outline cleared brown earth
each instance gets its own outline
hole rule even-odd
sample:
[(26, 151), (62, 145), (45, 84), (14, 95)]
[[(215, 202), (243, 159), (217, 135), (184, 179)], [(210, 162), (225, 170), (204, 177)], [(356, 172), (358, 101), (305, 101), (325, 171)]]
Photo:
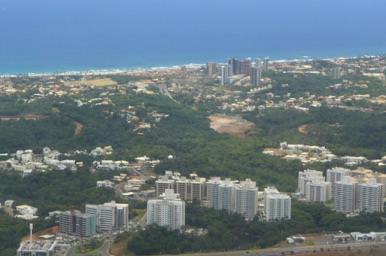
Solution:
[(76, 128), (75, 129), (74, 136), (79, 135), (83, 127), (83, 125), (81, 123), (77, 122), (75, 122)]
[(298, 131), (304, 134), (307, 134), (308, 133), (307, 126), (308, 125), (301, 125), (298, 129)]
[(224, 133), (236, 136), (244, 136), (249, 133), (250, 133), (254, 125), (253, 123), (245, 120), (240, 117), (234, 116), (216, 116), (212, 115), (214, 116), (208, 116), (211, 121), (210, 127), (216, 131), (220, 133)]
[(122, 255), (124, 252), (125, 248), (127, 244), (127, 240), (125, 240), (121, 242), (116, 244), (114, 243), (112, 243), (110, 247), (109, 252), (112, 255)]

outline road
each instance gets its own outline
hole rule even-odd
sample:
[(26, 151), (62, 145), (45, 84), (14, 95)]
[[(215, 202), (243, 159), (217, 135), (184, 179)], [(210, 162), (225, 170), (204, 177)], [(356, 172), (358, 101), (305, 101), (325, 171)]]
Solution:
[[(357, 242), (359, 243), (341, 244), (320, 245), (304, 246), (297, 246), (289, 248), (274, 248), (254, 250), (231, 251), (223, 252), (204, 253), (184, 254), (187, 256), (218, 256), (222, 255), (237, 256), (256, 255), (254, 256), (281, 256), (283, 252), (287, 255), (296, 255), (307, 252), (311, 253), (315, 251), (317, 252), (321, 252), (321, 248), (323, 248), (323, 251), (347, 250), (347, 247), (350, 246), (350, 250), (355, 252), (359, 250), (368, 251), (372, 248), (377, 247), (377, 250), (386, 250), (386, 242)], [(292, 250), (295, 254), (290, 254)]]

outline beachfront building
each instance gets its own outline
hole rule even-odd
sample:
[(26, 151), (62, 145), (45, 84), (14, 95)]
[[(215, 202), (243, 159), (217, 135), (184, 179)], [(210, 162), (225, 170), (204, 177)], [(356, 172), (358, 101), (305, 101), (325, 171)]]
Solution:
[(230, 77), (229, 73), (229, 69), (228, 65), (224, 65), (222, 66), (221, 67), (221, 85), (223, 86), (228, 85), (230, 81), (229, 77)]
[(261, 81), (261, 68), (259, 67), (252, 67), (251, 70), (250, 78), (251, 84), (252, 86), (256, 87), (260, 85)]

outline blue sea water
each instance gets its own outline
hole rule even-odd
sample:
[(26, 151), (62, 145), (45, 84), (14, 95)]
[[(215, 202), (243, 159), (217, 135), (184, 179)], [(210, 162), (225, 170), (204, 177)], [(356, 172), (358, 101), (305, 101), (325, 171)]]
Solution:
[(272, 59), (288, 59), (306, 57), (321, 58), (386, 53), (386, 20), (384, 12), (386, 8), (386, 1), (382, 0), (54, 0), (0, 0), (0, 74), (11, 74), (33, 72), (51, 72), (73, 70), (94, 70), (123, 68), (127, 69), (177, 65), (192, 63), (204, 63), (210, 60), (220, 62), (232, 56), (243, 58), (247, 57), (268, 56)]

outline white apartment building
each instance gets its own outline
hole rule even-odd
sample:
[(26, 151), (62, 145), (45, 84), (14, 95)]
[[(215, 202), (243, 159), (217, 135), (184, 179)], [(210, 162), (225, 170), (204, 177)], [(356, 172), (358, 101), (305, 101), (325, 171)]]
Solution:
[(374, 212), (383, 212), (384, 210), (383, 200), (384, 190), (385, 189), (383, 184), (381, 183), (377, 183), (375, 178), (370, 178), (366, 183), (362, 183), (358, 184), (358, 209), (359, 211)]
[(175, 194), (173, 189), (166, 189), (165, 193), (160, 197), (163, 199), (157, 199), (149, 200), (147, 204), (147, 225), (156, 224), (160, 226), (164, 226), (173, 229), (178, 229), (185, 225), (185, 202), (178, 198), (178, 194)]
[(334, 188), (335, 183), (342, 180), (344, 176), (350, 176), (350, 169), (343, 168), (339, 167), (334, 167), (336, 168), (328, 169), (327, 172), (326, 177), (326, 181), (331, 182), (332, 188)]
[(246, 181), (242, 181), (239, 187), (238, 185), (235, 189), (235, 212), (243, 216), (247, 219), (252, 220), (255, 216), (257, 214), (258, 200), (258, 187), (256, 187), (256, 182), (251, 181), (250, 179), (246, 179)]
[(322, 181), (315, 181), (317, 182), (311, 181), (313, 182), (308, 182), (306, 185), (306, 201), (309, 202), (325, 202), (331, 199), (332, 197), (332, 189), (331, 184), (330, 182)]
[(354, 212), (357, 208), (357, 188), (358, 182), (353, 179), (353, 178), (348, 176), (344, 176), (342, 180), (336, 182), (335, 185), (333, 189), (334, 193), (334, 210), (345, 213), (350, 213)]
[(266, 221), (273, 221), (281, 219), (290, 219), (291, 217), (291, 199), (287, 194), (281, 193), (274, 187), (269, 187), (264, 189), (264, 201), (265, 217)]
[(215, 177), (208, 180), (207, 185), (207, 196), (209, 207), (217, 210), (221, 209), (219, 205), (219, 187), (221, 183), (220, 177)]
[(326, 180), (325, 179), (322, 172), (321, 171), (311, 170), (307, 169), (302, 172), (299, 172), (298, 175), (298, 189), (301, 195), (306, 195), (306, 187), (307, 183), (312, 182), (323, 182)]
[(218, 194), (218, 206), (220, 210), (223, 209), (228, 211), (232, 211), (234, 208), (235, 203), (234, 194), (235, 187), (231, 180), (227, 179), (220, 184), (218, 188), (219, 189)]
[(208, 206), (217, 210), (226, 210), (230, 212), (235, 212), (240, 214), (248, 219), (253, 219), (257, 212), (258, 198), (258, 189), (256, 186), (256, 182), (254, 182), (249, 179), (240, 182), (229, 179), (222, 180), (218, 177), (210, 179), (207, 183)]
[(128, 204), (119, 204), (114, 201), (109, 202), (101, 205), (86, 204), (85, 209), (86, 214), (92, 214), (96, 216), (97, 226), (97, 231), (106, 231), (110, 232), (116, 230), (127, 228), (128, 224), (128, 215), (129, 213)]

